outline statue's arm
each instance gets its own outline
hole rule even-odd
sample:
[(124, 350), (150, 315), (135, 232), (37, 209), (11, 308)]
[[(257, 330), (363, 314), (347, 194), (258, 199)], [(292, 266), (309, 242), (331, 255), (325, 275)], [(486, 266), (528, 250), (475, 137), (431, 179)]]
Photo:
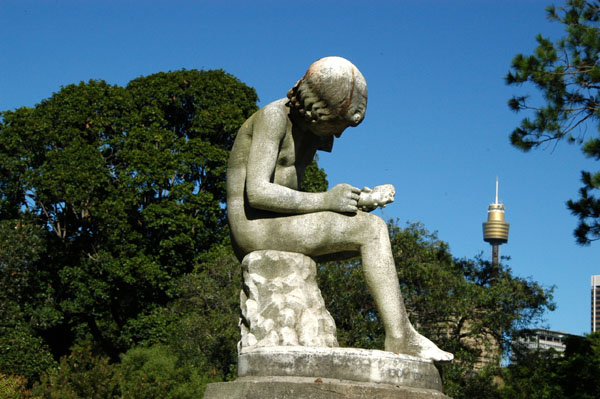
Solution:
[(249, 203), (254, 208), (281, 213), (309, 213), (329, 210), (339, 212), (356, 212), (358, 197), (360, 190), (346, 184), (336, 186), (327, 192), (317, 193), (308, 193), (299, 191), (271, 182), (271, 177), (274, 173), (279, 153), (280, 144), (286, 133), (288, 121), (286, 113), (276, 107), (264, 109), (256, 118), (254, 122), (252, 143), (249, 152), (246, 174), (246, 191)]

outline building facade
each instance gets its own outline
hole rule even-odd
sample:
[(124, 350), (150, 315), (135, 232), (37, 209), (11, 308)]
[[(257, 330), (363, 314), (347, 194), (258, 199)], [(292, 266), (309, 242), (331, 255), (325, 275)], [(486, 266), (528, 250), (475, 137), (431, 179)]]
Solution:
[(592, 275), (591, 278), (591, 332), (600, 331), (600, 275)]
[(557, 331), (538, 328), (538, 329), (529, 330), (528, 336), (518, 339), (518, 341), (522, 346), (528, 350), (547, 350), (552, 349), (560, 353), (564, 352), (566, 347), (565, 342), (567, 338), (572, 335), (562, 331)]

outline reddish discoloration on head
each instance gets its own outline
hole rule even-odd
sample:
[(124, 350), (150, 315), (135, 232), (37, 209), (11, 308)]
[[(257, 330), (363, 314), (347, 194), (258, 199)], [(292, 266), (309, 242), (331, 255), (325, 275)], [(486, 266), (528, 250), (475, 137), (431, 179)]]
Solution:
[(351, 126), (356, 126), (364, 119), (368, 97), (366, 81), (358, 69), (349, 61), (340, 57), (325, 57), (312, 64), (304, 76), (288, 93), (291, 105), (299, 108), (300, 113), (304, 114), (306, 118), (313, 121), (320, 120), (330, 120), (334, 118), (341, 118)]
[(327, 57), (319, 60), (312, 64), (303, 78), (316, 96), (326, 102), (331, 111), (349, 121), (352, 125), (356, 125), (364, 119), (368, 94), (366, 82), (363, 76), (357, 68), (349, 61), (340, 57)]

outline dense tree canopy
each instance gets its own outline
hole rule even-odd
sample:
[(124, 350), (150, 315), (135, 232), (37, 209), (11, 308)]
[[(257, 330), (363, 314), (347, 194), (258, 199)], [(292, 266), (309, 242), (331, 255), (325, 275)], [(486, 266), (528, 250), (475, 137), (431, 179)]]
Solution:
[(184, 71), (140, 77), (124, 87), (112, 86), (100, 80), (69, 85), (34, 107), (2, 112), (0, 130), (0, 218), (9, 239), (0, 250), (3, 301), (15, 299), (30, 329), (43, 338), (54, 354), (64, 354), (76, 340), (90, 338), (113, 358), (136, 342), (161, 321), (157, 309), (167, 303), (173, 283), (178, 277), (193, 270), (201, 254), (228, 236), (224, 215), (225, 187), (224, 180), (228, 151), (238, 128), (257, 108), (255, 91), (223, 71)]
[(502, 390), (502, 398), (509, 399), (594, 399), (600, 397), (600, 388), (597, 382), (600, 377), (600, 333), (595, 332), (585, 337), (571, 336), (566, 340), (566, 348), (564, 354), (559, 354), (553, 350), (531, 350), (517, 351), (515, 360), (502, 372), (505, 384)]
[[(600, 65), (599, 61), (600, 43), (600, 1), (568, 0), (565, 6), (558, 8), (551, 6), (547, 8), (548, 19), (564, 24), (566, 36), (555, 42), (538, 34), (536, 39), (539, 44), (532, 55), (519, 54), (512, 60), (512, 67), (506, 77), (506, 82), (510, 85), (520, 85), (524, 83), (531, 83), (542, 93), (545, 104), (539, 105), (531, 104), (529, 96), (515, 96), (509, 102), (510, 108), (516, 111), (531, 111), (534, 117), (523, 119), (520, 126), (513, 131), (510, 137), (512, 144), (525, 151), (547, 143), (563, 140), (581, 145), (585, 155), (595, 160), (600, 160), (600, 137), (598, 133), (600, 118)], [(580, 191), (580, 199), (567, 201), (568, 208), (580, 219), (575, 234), (578, 244), (588, 244), (592, 241), (600, 239), (600, 200), (594, 195), (600, 187), (600, 172), (592, 172), (582, 171), (583, 186)]]

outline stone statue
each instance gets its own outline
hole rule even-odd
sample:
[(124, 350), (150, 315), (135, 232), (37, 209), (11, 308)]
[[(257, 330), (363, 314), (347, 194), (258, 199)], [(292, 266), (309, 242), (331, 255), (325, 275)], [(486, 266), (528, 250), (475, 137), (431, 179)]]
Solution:
[(306, 193), (298, 190), (306, 166), (312, 161), (317, 150), (331, 151), (335, 137), (339, 138), (347, 127), (356, 126), (364, 119), (367, 103), (367, 86), (364, 77), (352, 63), (340, 57), (327, 57), (314, 62), (300, 81), (287, 93), (287, 97), (273, 102), (256, 112), (240, 128), (230, 155), (227, 176), (227, 205), (234, 249), (240, 260), (253, 251), (270, 250), (300, 253), (318, 260), (361, 256), (365, 279), (385, 327), (385, 350), (437, 361), (451, 361), (453, 355), (443, 351), (413, 328), (406, 312), (397, 277), (386, 223), (380, 218), (367, 212), (392, 201), (395, 193), (393, 186), (389, 185), (360, 189), (347, 184), (339, 184), (323, 193)]

